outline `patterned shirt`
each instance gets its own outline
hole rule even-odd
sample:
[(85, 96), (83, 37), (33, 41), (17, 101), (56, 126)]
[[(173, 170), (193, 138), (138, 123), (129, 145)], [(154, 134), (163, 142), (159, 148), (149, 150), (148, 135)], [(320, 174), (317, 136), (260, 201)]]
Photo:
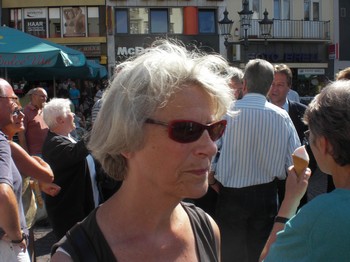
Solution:
[(238, 112), (234, 117), (227, 116), (227, 127), (221, 142), (221, 151), (215, 167), (216, 177), (225, 187), (238, 188), (267, 183), (271, 182), (277, 177), (283, 180), (286, 176), (286, 170), (292, 163), (291, 153), (301, 144), (294, 126), (287, 112), (268, 102), (264, 96), (259, 94), (248, 93), (240, 100), (235, 101), (232, 105), (231, 110)]

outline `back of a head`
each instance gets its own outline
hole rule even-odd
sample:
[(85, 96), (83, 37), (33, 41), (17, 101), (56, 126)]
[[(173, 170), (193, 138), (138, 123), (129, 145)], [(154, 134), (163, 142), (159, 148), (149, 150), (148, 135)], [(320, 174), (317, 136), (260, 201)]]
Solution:
[(333, 150), (331, 152), (335, 161), (341, 166), (350, 164), (350, 135), (349, 137), (350, 129), (350, 80), (341, 80), (331, 83), (322, 90), (320, 94), (317, 95), (309, 105), (304, 115), (304, 121), (308, 126), (314, 136), (324, 136), (332, 146)]
[(248, 62), (245, 68), (244, 79), (246, 81), (247, 89), (248, 93), (257, 93), (266, 96), (269, 90), (273, 80), (274, 76), (274, 69), (272, 64), (265, 60), (261, 59), (253, 59)]
[(239, 68), (235, 67), (233, 67), (232, 66), (227, 69), (228, 78), (236, 82), (242, 82), (244, 75), (243, 71)]
[(348, 67), (338, 72), (336, 76), (336, 80), (350, 80), (350, 67)]
[(6, 79), (0, 78), (0, 96), (4, 96), (6, 92), (5, 89), (9, 86), (11, 85), (5, 80)]
[(149, 117), (158, 109), (166, 106), (169, 100), (175, 93), (187, 87), (198, 85), (215, 100), (217, 110), (214, 117), (220, 119), (231, 103), (231, 92), (225, 78), (219, 73), (226, 70), (228, 66), (227, 62), (222, 57), (214, 55), (206, 55), (193, 51), (189, 51), (180, 43), (174, 43), (169, 40), (158, 41), (143, 53), (119, 65), (120, 70), (115, 77), (105, 92), (103, 104), (92, 130), (90, 142), (88, 146), (96, 158), (100, 161), (107, 173), (114, 177), (123, 178), (126, 172), (125, 161), (120, 152), (134, 152), (143, 146), (143, 127), (145, 120)]

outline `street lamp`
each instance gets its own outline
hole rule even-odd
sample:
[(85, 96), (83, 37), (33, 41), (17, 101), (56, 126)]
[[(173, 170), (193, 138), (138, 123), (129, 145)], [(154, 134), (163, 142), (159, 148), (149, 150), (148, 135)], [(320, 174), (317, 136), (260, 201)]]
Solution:
[(226, 8), (224, 12), (223, 11), (224, 17), (222, 20), (218, 21), (219, 27), (222, 36), (223, 34), (225, 41), (224, 43), (226, 47), (229, 45), (228, 39), (230, 38), (231, 34), (232, 27), (234, 22), (228, 18), (228, 12)]
[(242, 10), (239, 12), (238, 13), (240, 17), (240, 22), (241, 26), (244, 30), (244, 45), (247, 50), (248, 44), (248, 39), (247, 30), (250, 28), (251, 24), (251, 18), (254, 12), (251, 10), (249, 10), (249, 2), (248, 0), (244, 0), (243, 5), (243, 10)]
[(259, 24), (261, 35), (264, 37), (265, 41), (265, 45), (267, 45), (267, 38), (269, 38), (273, 35), (271, 35), (271, 31), (273, 23), (273, 20), (272, 20), (268, 18), (268, 13), (266, 8), (263, 14), (264, 16), (264, 17), (260, 22), (259, 20)]

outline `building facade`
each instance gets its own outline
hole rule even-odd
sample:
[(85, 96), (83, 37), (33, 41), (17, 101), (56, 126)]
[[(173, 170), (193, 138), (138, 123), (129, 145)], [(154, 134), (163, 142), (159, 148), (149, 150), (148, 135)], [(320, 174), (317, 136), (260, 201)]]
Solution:
[[(244, 46), (244, 31), (240, 24), (238, 12), (242, 9), (242, 5), (241, 1), (230, 1), (227, 9), (229, 12), (229, 18), (234, 21), (232, 37), (228, 40), (234, 43), (227, 48), (232, 48), (228, 54), (233, 54), (228, 59), (241, 68), (248, 60), (254, 58), (262, 58), (267, 60), (274, 64), (281, 63), (287, 64), (293, 70), (293, 88), (297, 90), (301, 96), (314, 96), (328, 81), (333, 79), (334, 75), (334, 70), (332, 66), (332, 62), (329, 58), (329, 48), (333, 42), (333, 0), (249, 0), (249, 10), (254, 11), (252, 18), (251, 25), (247, 31), (248, 46)], [(266, 37), (262, 35), (259, 27), (259, 23), (264, 17), (265, 10), (268, 11), (268, 18), (273, 20), (270, 36)], [(222, 18), (223, 14), (219, 12)]]
[(65, 45), (83, 52), (87, 58), (101, 62), (106, 64), (107, 51), (106, 28), (106, 9), (104, 0), (59, 0), (61, 1), (48, 0), (44, 1), (40, 0), (20, 0), (16, 1), (10, 0), (1, 0), (1, 24), (15, 28), (38, 37), (45, 38), (56, 43)]
[[(253, 11), (251, 25), (245, 32), (238, 13), (242, 10), (242, 0), (100, 0), (64, 0), (58, 1), (48, 0), (44, 1), (34, 0), (2, 0), (2, 23), (60, 44), (66, 45), (84, 52), (88, 58), (97, 59), (108, 67), (109, 75), (113, 74), (115, 65), (135, 54), (142, 51), (156, 39), (165, 37), (179, 39), (187, 45), (202, 49), (203, 51), (220, 53), (234, 65), (242, 68), (249, 59), (262, 58), (274, 63), (285, 63), (293, 69), (293, 87), (303, 96), (314, 96), (328, 80), (334, 79), (334, 74), (346, 64), (342, 59), (350, 60), (349, 50), (346, 45), (350, 38), (346, 38), (346, 25), (340, 25), (346, 21), (349, 4), (346, 0), (248, 0), (249, 10)], [(223, 17), (224, 10), (227, 9), (229, 19), (233, 20), (233, 27), (225, 46), (225, 39), (221, 34), (218, 23)], [(264, 10), (268, 11), (268, 17), (273, 20), (271, 33), (268, 37), (261, 34), (259, 23), (264, 17)], [(336, 17), (339, 11), (340, 17)]]

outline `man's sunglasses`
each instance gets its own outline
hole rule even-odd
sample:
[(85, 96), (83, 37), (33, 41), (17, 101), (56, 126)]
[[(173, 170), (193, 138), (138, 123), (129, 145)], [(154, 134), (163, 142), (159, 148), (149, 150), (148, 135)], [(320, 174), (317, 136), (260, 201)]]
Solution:
[(188, 120), (175, 120), (168, 123), (151, 119), (146, 119), (145, 123), (159, 125), (164, 126), (168, 128), (168, 134), (169, 138), (177, 142), (182, 143), (190, 143), (195, 141), (199, 139), (205, 130), (207, 130), (212, 141), (218, 140), (223, 134), (225, 130), (227, 122), (226, 120), (223, 120), (206, 125), (201, 124), (197, 122)]

